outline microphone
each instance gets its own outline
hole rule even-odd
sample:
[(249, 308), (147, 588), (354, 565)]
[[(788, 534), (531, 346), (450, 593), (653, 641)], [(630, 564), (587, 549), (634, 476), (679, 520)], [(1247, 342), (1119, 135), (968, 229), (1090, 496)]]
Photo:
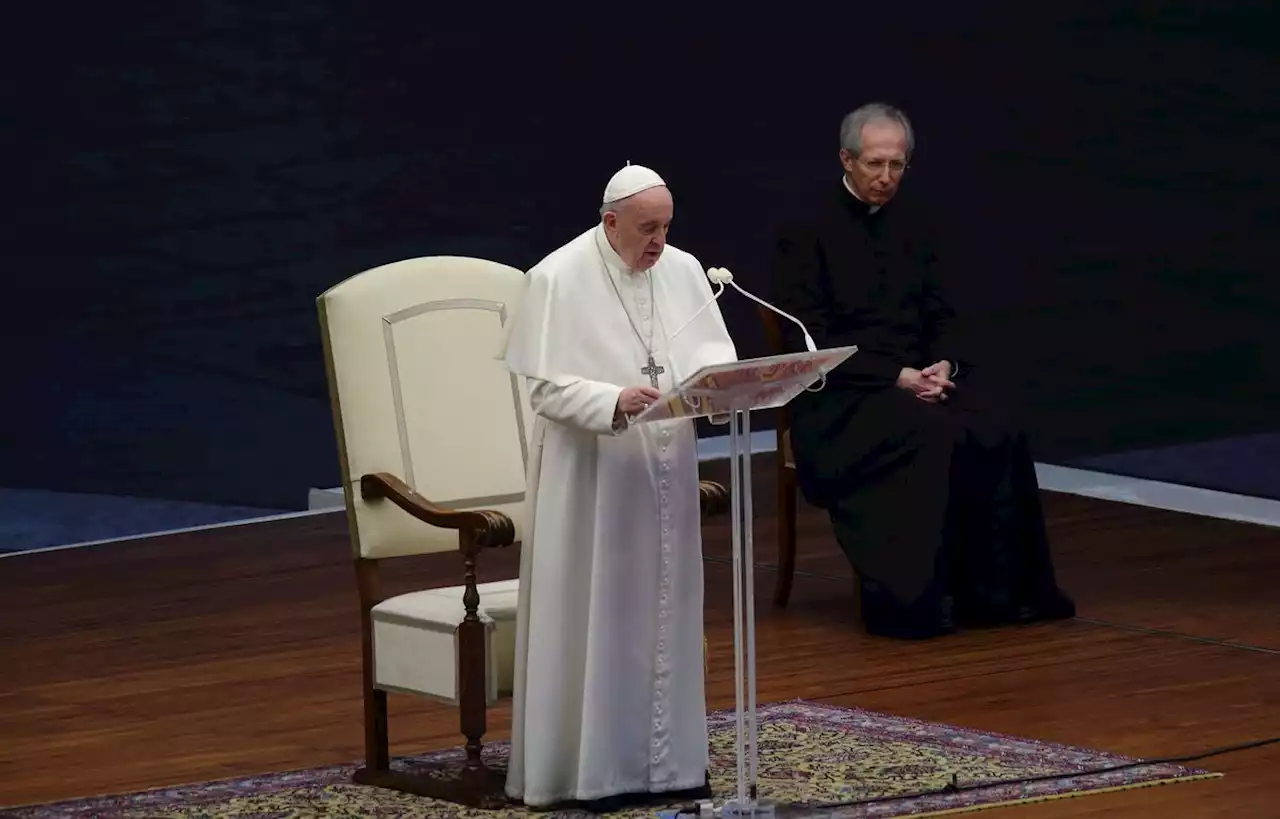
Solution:
[(709, 268), (706, 272), (707, 278), (719, 288), (715, 294), (708, 300), (683, 324), (671, 335), (672, 340), (688, 326), (700, 314), (723, 294), (725, 284), (728, 284), (748, 298), (756, 302), (797, 325), (802, 331), (808, 352), (817, 352), (817, 347), (804, 324), (794, 317), (750, 293), (736, 283), (732, 273), (726, 268)]
[[(747, 291), (736, 283), (732, 274), (727, 268), (708, 268), (706, 272), (707, 278), (719, 288), (716, 293), (708, 300), (683, 324), (670, 336), (672, 340), (691, 323), (700, 314), (723, 294), (726, 284), (731, 286), (743, 295), (797, 325), (802, 332), (808, 352), (817, 352), (817, 346), (805, 326), (801, 321), (764, 300), (759, 298)], [(820, 383), (815, 387), (808, 388), (809, 391), (819, 391), (825, 387), (826, 377), (825, 373), (820, 376)]]
[[(713, 281), (726, 283), (748, 298), (765, 307), (776, 314), (787, 319), (799, 327), (802, 332), (808, 352), (817, 352), (817, 347), (806, 327), (801, 321), (764, 300), (757, 297), (738, 285), (734, 280), (733, 275), (730, 271), (724, 268), (714, 268), (707, 271), (708, 278)], [(723, 291), (723, 284), (720, 285)]]

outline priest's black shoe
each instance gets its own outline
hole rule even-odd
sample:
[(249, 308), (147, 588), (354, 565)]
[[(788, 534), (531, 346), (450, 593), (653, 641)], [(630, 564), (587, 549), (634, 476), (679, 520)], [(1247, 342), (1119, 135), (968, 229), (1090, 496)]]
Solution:
[(963, 598), (957, 601), (956, 618), (962, 628), (986, 628), (1074, 618), (1076, 612), (1075, 603), (1064, 593), (1056, 587), (1032, 601), (1017, 601), (1006, 598), (995, 599), (985, 598), (981, 599)]
[(860, 580), (861, 608), (863, 624), (869, 634), (902, 640), (923, 640), (954, 633), (956, 629), (953, 599), (949, 596), (930, 592), (908, 605), (904, 605), (873, 581)]
[(1072, 598), (1059, 588), (1053, 588), (1044, 593), (1039, 599), (1024, 606), (1025, 622), (1062, 620), (1074, 618), (1076, 614), (1076, 606)]

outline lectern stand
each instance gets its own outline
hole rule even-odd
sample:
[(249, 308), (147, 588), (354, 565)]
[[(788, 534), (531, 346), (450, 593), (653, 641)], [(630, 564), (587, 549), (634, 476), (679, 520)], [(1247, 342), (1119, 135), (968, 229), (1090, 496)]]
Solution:
[(734, 581), (734, 635), (736, 702), (737, 793), (719, 811), (725, 819), (774, 816), (777, 806), (757, 791), (757, 726), (754, 588), (753, 517), (751, 478), (751, 411), (782, 407), (856, 352), (853, 346), (812, 352), (753, 359), (702, 368), (635, 418), (633, 424), (678, 418), (728, 417), (730, 453), (732, 528), (732, 569)]

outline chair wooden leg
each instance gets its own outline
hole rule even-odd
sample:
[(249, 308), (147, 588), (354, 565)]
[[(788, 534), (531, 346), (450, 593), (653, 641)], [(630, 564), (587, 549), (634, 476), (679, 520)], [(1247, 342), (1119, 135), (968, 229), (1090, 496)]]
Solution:
[(776, 606), (785, 607), (788, 603), (794, 577), (796, 557), (797, 493), (792, 471), (784, 467), (779, 471), (778, 488), (778, 512), (777, 516), (778, 536), (778, 575), (775, 589), (774, 602)]
[(391, 787), (396, 774), (390, 770), (390, 765), (387, 692), (374, 688), (374, 666), (373, 661), (371, 608), (362, 602), (362, 678), (364, 718), (365, 766), (354, 773), (353, 780), (359, 784), (382, 787)]
[(479, 597), (475, 587), (474, 561), (468, 560), (467, 619), (459, 628), (459, 670), (461, 729), (466, 739), (466, 761), (460, 768), (453, 762), (420, 770), (390, 768), (387, 693), (374, 687), (374, 665), (370, 600), (376, 599), (376, 577), (361, 574), (363, 639), (366, 766), (355, 772), (353, 779), (358, 784), (403, 792), (471, 807), (489, 810), (507, 807), (504, 773), (486, 767), (482, 758), (482, 739), (486, 729), (487, 709), (484, 626), (477, 616)]
[(460, 728), (466, 739), (466, 757), (465, 770), (471, 776), (486, 768), (482, 757), (483, 737), (487, 729), (485, 664), (484, 643), (484, 626), (478, 619), (465, 621), (459, 628), (460, 700)]
[(387, 696), (385, 691), (377, 690), (374, 685), (374, 655), (371, 610), (380, 597), (378, 574), (374, 561), (359, 560), (356, 564), (357, 579), (361, 608), (362, 676), (366, 769), (373, 771), (387, 771), (390, 765)]
[(387, 693), (367, 687), (365, 693), (365, 750), (366, 768), (375, 771), (388, 771), (390, 766)]

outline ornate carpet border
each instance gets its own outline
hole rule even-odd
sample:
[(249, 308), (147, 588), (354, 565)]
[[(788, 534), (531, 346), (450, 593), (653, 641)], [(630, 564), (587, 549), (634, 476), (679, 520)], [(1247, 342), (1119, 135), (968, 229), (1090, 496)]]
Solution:
[[(1193, 781), (1221, 778), (1223, 774), (1166, 763), (1143, 764), (1143, 759), (1085, 748), (841, 706), (796, 699), (758, 707), (759, 720), (788, 720), (813, 726), (842, 727), (885, 741), (903, 741), (947, 751), (977, 753), (1014, 765), (1034, 763), (1055, 767), (1060, 773), (1028, 783), (960, 783), (960, 792), (914, 796), (907, 794), (868, 804), (833, 808), (827, 819), (873, 819), (903, 816), (923, 817), (953, 815), (1015, 804), (1024, 804)], [(736, 718), (733, 710), (710, 713), (708, 726), (732, 729)]]
[[(764, 704), (758, 708), (759, 723), (782, 722), (806, 727), (847, 730), (878, 741), (907, 743), (948, 753), (972, 754), (998, 759), (1009, 767), (1051, 768), (1052, 775), (1027, 783), (959, 782), (959, 792), (921, 795), (903, 794), (880, 801), (823, 810), (830, 819), (884, 819), (897, 816), (943, 816), (1021, 803), (1028, 803), (1220, 777), (1222, 775), (1172, 764), (1147, 763), (1140, 759), (1088, 749), (803, 700)], [(0, 817), (19, 819), (84, 819), (112, 814), (115, 810), (173, 809), (178, 806), (209, 805), (236, 798), (337, 785), (349, 785), (359, 762), (164, 787), (129, 794), (95, 797), (0, 810)], [(714, 731), (733, 731), (736, 717), (732, 709), (709, 713), (707, 726)], [(499, 764), (505, 763), (507, 743), (495, 742), (486, 746), (486, 757)], [(426, 754), (415, 759), (461, 757), (460, 748)], [(537, 814), (544, 819), (550, 819), (556, 814)], [(835, 794), (832, 803), (847, 799)]]

